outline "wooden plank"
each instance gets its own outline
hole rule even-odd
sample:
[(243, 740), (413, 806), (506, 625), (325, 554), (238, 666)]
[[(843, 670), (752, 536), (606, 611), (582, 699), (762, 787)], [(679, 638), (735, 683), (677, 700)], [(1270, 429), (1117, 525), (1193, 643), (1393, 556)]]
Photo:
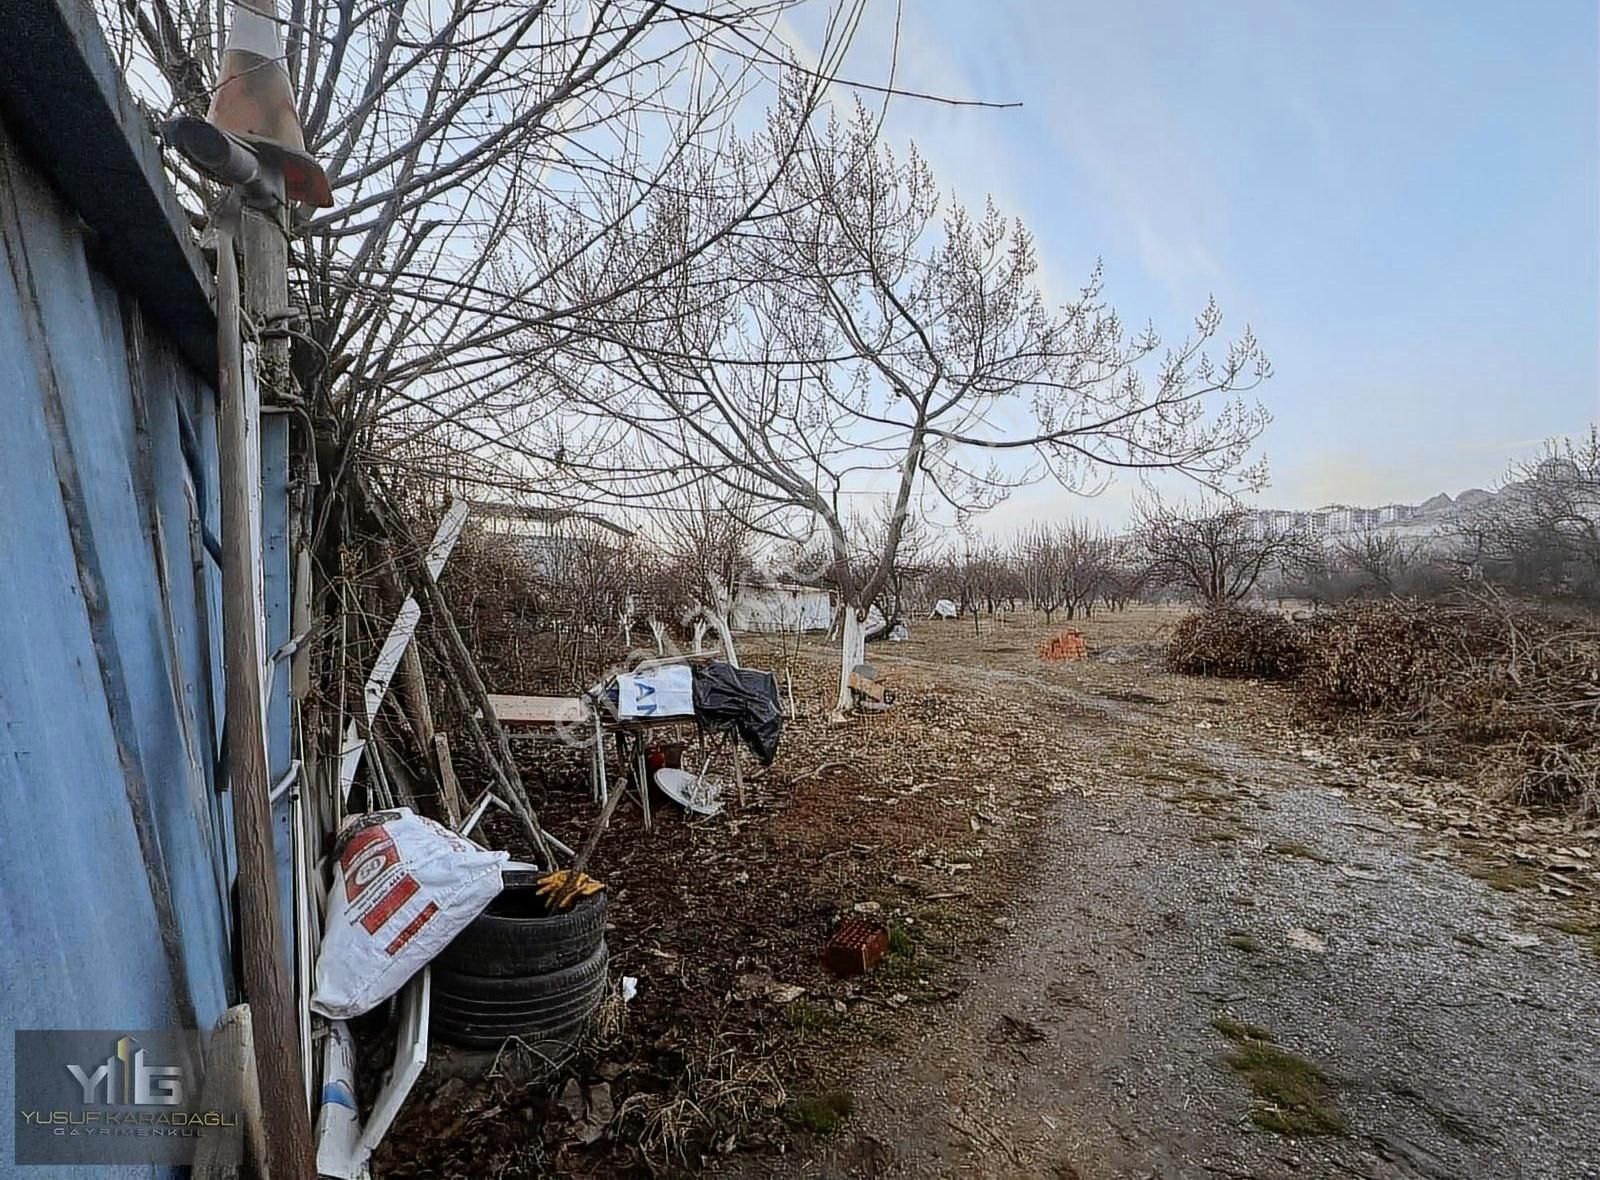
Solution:
[(454, 770), (448, 735), (443, 733), (436, 733), (433, 740), (439, 777), (441, 798), (449, 827), (458, 831), (463, 817), (464, 800), (460, 786)]
[(589, 703), (580, 697), (533, 696), (490, 694), (489, 700), (497, 719), (504, 724), (545, 724), (549, 725), (586, 723), (590, 718)]
[[(366, 748), (362, 733), (369, 732), (391, 681), (414, 634), (421, 615), (421, 609), (414, 597), (408, 594), (400, 609), (364, 687), (365, 726), (360, 725), (354, 717), (349, 722), (342, 747), (339, 786), (340, 800), (347, 799)], [(427, 570), (432, 577), (438, 577), (465, 524), (469, 507), (465, 500), (454, 500), (437, 528), (426, 557)]]
[(267, 1163), (266, 1137), (250, 1006), (242, 1003), (224, 1012), (207, 1045), (207, 1067), (201, 1103), (203, 1109), (237, 1111), (244, 1132), (245, 1154), (243, 1166), (221, 1161), (216, 1140), (201, 1139), (192, 1167), (192, 1175), (203, 1180), (232, 1180), (237, 1177), (264, 1174)]

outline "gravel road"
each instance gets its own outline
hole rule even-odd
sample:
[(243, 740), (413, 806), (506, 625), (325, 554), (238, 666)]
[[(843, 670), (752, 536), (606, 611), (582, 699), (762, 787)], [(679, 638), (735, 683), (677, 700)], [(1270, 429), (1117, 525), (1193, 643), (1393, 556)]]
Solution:
[[(1106, 722), (1062, 739), (1089, 786), (1060, 799), (1049, 818), (1035, 890), (1012, 903), (985, 958), (962, 964), (960, 997), (923, 1011), (917, 1032), (876, 1057), (855, 1081), (855, 1114), (817, 1153), (744, 1162), (744, 1175), (821, 1176), (1193, 1177), (1600, 1178), (1600, 961), (1590, 943), (1545, 925), (1560, 914), (1536, 896), (1499, 892), (1436, 856), (1429, 836), (1402, 829), (1301, 761), (1262, 756), (1249, 735), (1217, 726), (1156, 725), (1148, 709), (1100, 701)], [(1286, 1052), (1279, 1058), (1320, 1072), (1318, 1112), (1343, 1127), (1339, 1134), (1286, 1137), (1259, 1126), (1283, 1108), (1256, 1094), (1229, 1056), (1266, 1043)], [(1184, 773), (1130, 785), (1115, 767), (1131, 739)]]

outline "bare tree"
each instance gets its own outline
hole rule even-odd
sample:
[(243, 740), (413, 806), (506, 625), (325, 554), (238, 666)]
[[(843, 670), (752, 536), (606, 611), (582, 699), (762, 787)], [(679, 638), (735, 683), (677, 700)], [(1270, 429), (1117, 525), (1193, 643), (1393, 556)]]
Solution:
[[(902, 617), (907, 611), (907, 595), (909, 587), (925, 579), (935, 558), (935, 532), (925, 517), (913, 514), (903, 522), (891, 565), (877, 604), (887, 620)], [(889, 499), (878, 500), (871, 517), (863, 519), (858, 518), (852, 531), (851, 549), (858, 566), (852, 578), (860, 583), (870, 578), (872, 571), (869, 566), (885, 549), (889, 532), (895, 527), (894, 505)]]
[(1124, 611), (1130, 602), (1142, 596), (1151, 578), (1151, 570), (1148, 558), (1136, 537), (1120, 536), (1111, 540), (1107, 571), (1101, 587), (1101, 600), (1109, 610)]
[[(682, 596), (691, 604), (691, 613), (706, 622), (716, 631), (726, 660), (738, 667), (739, 662), (731, 628), (732, 607), (740, 586), (752, 569), (752, 533), (748, 503), (730, 502), (722, 485), (703, 479), (666, 494), (652, 502), (650, 516), (667, 556), (667, 571), (680, 583)], [(693, 626), (697, 618), (683, 620)]]
[(1141, 543), (1148, 554), (1153, 579), (1186, 593), (1209, 608), (1244, 600), (1268, 570), (1292, 567), (1319, 546), (1304, 533), (1280, 529), (1233, 503), (1202, 502), (1196, 505), (1169, 505), (1154, 496), (1138, 504), (1136, 528)]
[(1365, 585), (1383, 595), (1394, 594), (1417, 559), (1420, 547), (1417, 541), (1407, 539), (1392, 531), (1370, 528), (1339, 538), (1335, 545), (1335, 554)]
[(1036, 524), (1024, 530), (1018, 538), (1011, 555), (1011, 560), (1018, 569), (1029, 604), (1035, 610), (1043, 612), (1048, 624), (1056, 611), (1064, 606), (1067, 598), (1066, 577), (1067, 556), (1060, 528), (1045, 524)]
[(1056, 610), (1063, 610), (1069, 620), (1080, 614), (1090, 616), (1112, 570), (1113, 542), (1084, 521), (1068, 521), (1059, 523), (1035, 525), (1024, 532), (1013, 552), (1011, 562), (1026, 589), (1031, 605), (1045, 613), (1048, 623)]
[[(321, 361), (313, 396), (331, 424), (327, 448), (391, 446), (429, 436), (431, 454), (519, 452), (528, 415), (540, 412), (522, 387), (529, 348), (556, 348), (569, 333), (589, 331), (642, 291), (654, 296), (664, 275), (751, 215), (785, 150), (738, 161), (749, 205), (726, 200), (716, 181), (732, 118), (747, 102), (778, 103), (778, 77), (793, 61), (777, 34), (783, 16), (801, 0), (714, 0), (691, 9), (652, 0), (397, 0), (361, 5), (342, 0), (291, 0), (280, 17), (280, 0), (245, 0), (280, 26), (287, 72), (310, 150), (328, 169), (336, 206), (300, 220), (297, 262), (308, 321), (300, 337)], [(117, 53), (156, 111), (204, 114), (214, 87), (223, 38), (223, 7), (211, 0), (97, 0)], [(783, 100), (813, 106), (852, 30), (862, 0), (826, 15), (818, 65)], [(210, 193), (196, 177), (179, 173), (203, 201)]]
[[(705, 282), (650, 324), (634, 321), (572, 374), (567, 394), (586, 409), (602, 451), (623, 434), (640, 450), (639, 467), (675, 469), (685, 458), (677, 433), (663, 424), (687, 421), (718, 457), (709, 474), (753, 498), (767, 527), (824, 539), (844, 605), (840, 708), (849, 707), (848, 674), (862, 654), (861, 621), (889, 579), (909, 519), (942, 511), (959, 521), (992, 506), (1017, 484), (1049, 476), (1078, 487), (1099, 483), (1115, 468), (1178, 470), (1208, 483), (1232, 482), (1267, 417), (1232, 396), (1264, 379), (1270, 370), (1249, 332), (1215, 361), (1204, 350), (1221, 325), (1214, 307), (1201, 314), (1194, 336), (1162, 353), (1153, 330), (1130, 335), (1101, 299), (1098, 274), (1066, 307), (1050, 308), (1035, 285), (1036, 261), (1028, 233), (990, 208), (977, 218), (953, 205), (942, 218), (931, 172), (915, 153), (898, 160), (877, 142), (874, 118), (860, 108), (851, 119), (801, 127), (802, 149), (775, 188), (786, 216), (724, 245), (721, 283)], [(890, 486), (890, 524), (865, 562), (855, 559), (844, 497), (871, 483)], [(766, 134), (784, 142), (796, 134), (778, 118)], [(619, 481), (602, 475), (597, 481), (620, 495)]]
[(1499, 493), (1470, 512), (1459, 530), (1466, 561), (1481, 575), (1526, 592), (1549, 597), (1571, 597), (1593, 602), (1600, 601), (1600, 427), (1591, 426), (1586, 436), (1550, 442), (1538, 458), (1513, 465)]

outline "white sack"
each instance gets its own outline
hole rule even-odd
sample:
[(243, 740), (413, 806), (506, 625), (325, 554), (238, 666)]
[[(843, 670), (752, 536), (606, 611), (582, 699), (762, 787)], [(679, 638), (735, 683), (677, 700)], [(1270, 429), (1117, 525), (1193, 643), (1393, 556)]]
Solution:
[(506, 851), (488, 851), (430, 819), (403, 808), (355, 817), (341, 830), (310, 1007), (331, 1018), (345, 1019), (368, 1011), (397, 992), (488, 906), (502, 889), (501, 865), (510, 858)]

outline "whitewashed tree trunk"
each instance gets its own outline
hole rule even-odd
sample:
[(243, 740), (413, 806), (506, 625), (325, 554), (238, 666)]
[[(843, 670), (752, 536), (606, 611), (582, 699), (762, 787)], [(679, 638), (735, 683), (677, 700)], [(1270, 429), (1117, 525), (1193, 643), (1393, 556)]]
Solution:
[(721, 644), (724, 658), (727, 662), (736, 667), (740, 667), (733, 639), (729, 619), (731, 611), (731, 603), (727, 595), (718, 594), (717, 600), (707, 612), (710, 617), (711, 625), (716, 631)]
[(721, 644), (724, 658), (731, 666), (740, 667), (729, 623), (724, 616), (717, 614), (712, 614), (712, 626), (716, 631)]
[(838, 703), (835, 710), (839, 716), (852, 712), (854, 705), (854, 695), (849, 686), (850, 675), (855, 667), (864, 661), (865, 649), (864, 631), (859, 613), (852, 606), (846, 606), (843, 611), (841, 650), (841, 672)]
[(693, 650), (695, 654), (701, 654), (704, 650), (704, 637), (708, 626), (703, 619), (696, 619), (693, 624), (692, 634)]
[(666, 635), (666, 627), (659, 619), (653, 617), (648, 620), (648, 624), (656, 645), (659, 657), (665, 657)]

